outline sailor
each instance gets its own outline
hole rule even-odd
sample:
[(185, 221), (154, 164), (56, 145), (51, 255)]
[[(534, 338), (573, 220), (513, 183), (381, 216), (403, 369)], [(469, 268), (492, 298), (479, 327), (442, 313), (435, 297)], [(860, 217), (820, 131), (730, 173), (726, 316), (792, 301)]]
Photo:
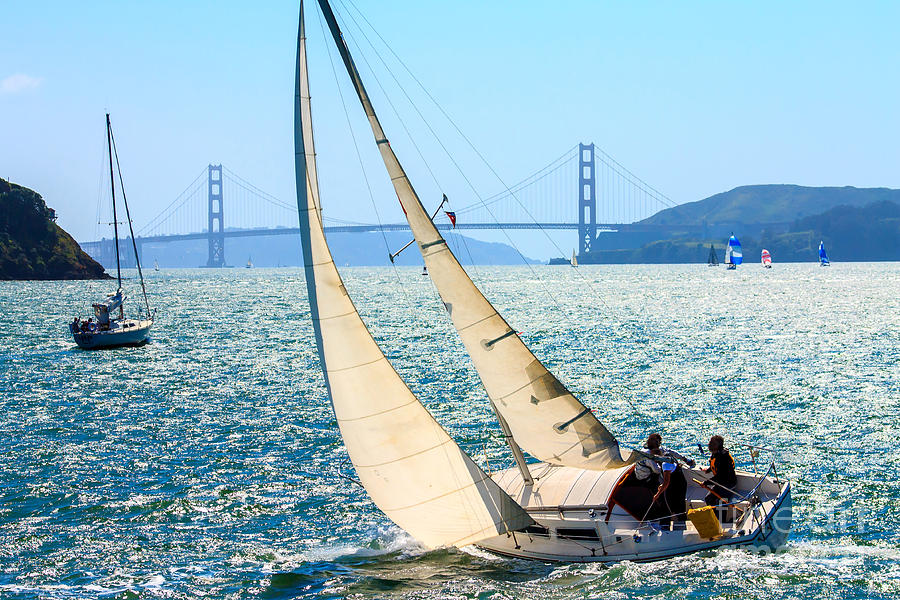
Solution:
[(73, 333), (77, 333), (79, 330), (79, 317), (76, 316), (73, 320), (70, 326), (70, 328)]
[(714, 506), (722, 502), (727, 503), (731, 501), (734, 489), (737, 484), (737, 478), (735, 470), (735, 461), (728, 449), (724, 447), (724, 438), (720, 435), (713, 435), (710, 440), (708, 446), (711, 455), (709, 468), (703, 469), (705, 473), (713, 473), (706, 487), (711, 491), (705, 498), (707, 505)]
[(693, 468), (696, 464), (695, 460), (685, 457), (676, 451), (661, 446), (662, 436), (658, 433), (652, 433), (647, 439), (644, 445), (652, 456), (661, 458), (658, 462), (655, 458), (645, 457), (635, 464), (635, 475), (638, 480), (649, 488), (654, 494), (650, 511), (659, 517), (667, 519), (673, 516), (678, 520), (685, 520), (685, 498), (687, 486), (686, 480), (678, 462), (683, 462)]

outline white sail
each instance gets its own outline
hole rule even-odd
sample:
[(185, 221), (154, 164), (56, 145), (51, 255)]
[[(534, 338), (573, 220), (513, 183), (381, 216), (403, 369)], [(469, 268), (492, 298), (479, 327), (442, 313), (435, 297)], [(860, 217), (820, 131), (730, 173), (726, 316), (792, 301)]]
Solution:
[(345, 289), (327, 245), (322, 224), (313, 140), (302, 6), (301, 2), (295, 109), (295, 164), (300, 228), (309, 301), (319, 354), (330, 398), (348, 454), (365, 489), (378, 507), (390, 518), (427, 547), (463, 545), (533, 524), (529, 515), (463, 452), (408, 388), (380, 350), (361, 319)]
[(507, 424), (519, 446), (540, 460), (554, 464), (600, 470), (622, 466), (631, 459), (623, 457), (616, 439), (596, 417), (558, 381), (531, 352), (475, 285), (452, 253), (425, 210), (390, 145), (372, 106), (327, 0), (318, 0), (369, 121), (384, 162), (431, 277), (479, 374), (490, 399), (501, 419)]

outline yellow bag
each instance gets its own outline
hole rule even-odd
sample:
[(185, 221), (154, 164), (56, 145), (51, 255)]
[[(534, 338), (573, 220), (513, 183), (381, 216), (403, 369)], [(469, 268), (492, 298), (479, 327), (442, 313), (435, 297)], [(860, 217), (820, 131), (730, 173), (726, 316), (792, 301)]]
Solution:
[(687, 514), (688, 519), (693, 523), (702, 538), (713, 539), (721, 536), (723, 532), (719, 521), (712, 506), (706, 506), (698, 509), (690, 509)]

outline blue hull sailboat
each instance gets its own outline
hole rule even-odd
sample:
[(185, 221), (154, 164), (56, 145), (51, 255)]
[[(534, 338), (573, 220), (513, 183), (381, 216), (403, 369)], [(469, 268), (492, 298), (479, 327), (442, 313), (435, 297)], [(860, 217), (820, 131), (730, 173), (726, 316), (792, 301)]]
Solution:
[(818, 252), (819, 258), (819, 262), (822, 267), (830, 266), (830, 262), (827, 255), (824, 245), (824, 241), (820, 241)]

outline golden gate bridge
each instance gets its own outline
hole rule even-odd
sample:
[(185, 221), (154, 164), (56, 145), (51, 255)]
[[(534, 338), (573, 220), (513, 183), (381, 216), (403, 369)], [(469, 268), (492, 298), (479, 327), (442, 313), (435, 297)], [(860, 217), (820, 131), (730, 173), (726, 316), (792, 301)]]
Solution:
[[(599, 235), (620, 232), (644, 232), (666, 237), (675, 231), (688, 234), (691, 227), (642, 223), (645, 218), (677, 204), (634, 174), (594, 144), (577, 144), (556, 159), (523, 179), (491, 196), (455, 210), (457, 230), (577, 230), (579, 256), (591, 252)], [(191, 240), (207, 240), (208, 257), (205, 267), (226, 267), (226, 239), (286, 235), (298, 235), (296, 203), (272, 196), (224, 166), (209, 164), (187, 188), (146, 224), (136, 229), (135, 241), (140, 255), (144, 246)], [(325, 232), (408, 231), (407, 223), (363, 223), (326, 217)], [(80, 243), (87, 253), (106, 266), (114, 260), (114, 243), (110, 238)], [(440, 229), (451, 229), (450, 221), (436, 223)], [(122, 239), (120, 248), (131, 248), (131, 239)]]

